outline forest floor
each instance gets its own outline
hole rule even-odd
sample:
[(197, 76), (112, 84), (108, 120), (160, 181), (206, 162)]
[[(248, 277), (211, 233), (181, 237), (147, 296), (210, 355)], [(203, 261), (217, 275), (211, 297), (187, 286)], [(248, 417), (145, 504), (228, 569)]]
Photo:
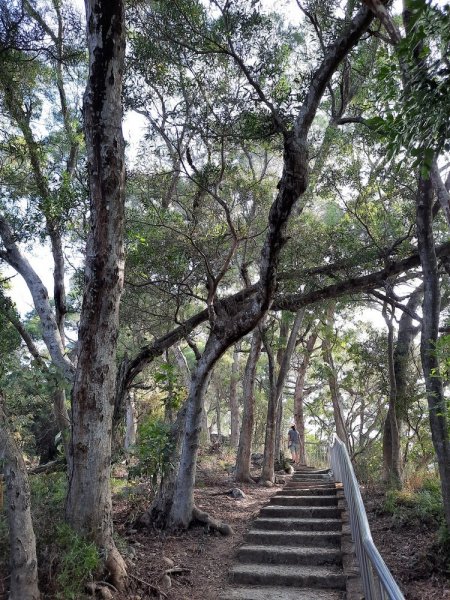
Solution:
[[(123, 544), (131, 576), (130, 588), (127, 594), (121, 596), (121, 600), (142, 600), (158, 596), (153, 590), (158, 589), (165, 594), (159, 597), (169, 600), (216, 600), (220, 592), (227, 584), (227, 573), (246, 532), (261, 508), (280, 487), (264, 488), (257, 485), (238, 485), (245, 495), (245, 499), (235, 499), (225, 494), (234, 486), (232, 478), (222, 466), (208, 464), (199, 467), (195, 496), (197, 505), (212, 516), (231, 525), (234, 531), (232, 536), (226, 537), (206, 531), (202, 526), (178, 535), (167, 535), (160, 532), (138, 531), (132, 527), (136, 517), (149, 500), (145, 486), (140, 486), (127, 497), (126, 488), (115, 496), (115, 525)], [(365, 501), (375, 543), (399, 584), (407, 600), (450, 600), (450, 583), (436, 555), (437, 528), (411, 521), (407, 526), (396, 523), (392, 516), (383, 512), (383, 492), (372, 487), (363, 491)]]
[[(227, 573), (235, 558), (237, 550), (261, 508), (282, 485), (266, 488), (255, 484), (238, 486), (246, 496), (240, 500), (226, 494), (235, 485), (231, 475), (232, 457), (202, 451), (196, 481), (195, 499), (197, 506), (218, 520), (228, 523), (235, 532), (227, 538), (200, 525), (178, 535), (135, 528), (136, 520), (148, 506), (153, 494), (150, 484), (145, 481), (128, 481), (126, 466), (115, 466), (112, 483), (116, 542), (127, 562), (130, 581), (128, 591), (111, 595), (114, 600), (149, 600), (153, 598), (164, 600), (216, 600), (227, 583)], [(362, 490), (374, 541), (407, 600), (450, 600), (450, 580), (445, 570), (444, 560), (437, 550), (438, 526), (435, 521), (424, 522), (418, 519), (400, 520), (384, 511), (384, 493), (376, 487), (367, 487)], [(55, 578), (51, 576), (53, 561), (51, 548), (41, 549), (41, 585), (45, 600), (63, 599), (84, 600), (93, 597), (82, 594), (68, 594), (55, 588)], [(7, 600), (5, 585), (8, 579), (7, 555), (2, 549), (3, 543), (0, 538), (0, 600)], [(36, 518), (43, 521), (51, 537), (52, 525), (41, 511), (49, 511), (45, 504)], [(55, 487), (58, 497), (64, 499), (64, 488)], [(256, 468), (253, 473), (256, 478), (260, 473)], [(52, 479), (55, 484), (60, 480)]]
[(394, 517), (383, 509), (384, 497), (384, 491), (376, 487), (370, 486), (361, 490), (374, 542), (405, 596), (406, 600), (450, 600), (450, 574), (445, 565), (445, 558), (438, 552), (438, 527), (436, 523), (429, 522), (424, 523), (417, 519), (412, 519), (406, 523), (400, 522)]

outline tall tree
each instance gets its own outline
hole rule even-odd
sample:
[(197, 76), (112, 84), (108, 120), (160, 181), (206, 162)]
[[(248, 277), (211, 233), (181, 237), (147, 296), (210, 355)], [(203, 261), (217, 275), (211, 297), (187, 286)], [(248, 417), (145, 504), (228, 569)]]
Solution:
[(203, 397), (212, 367), (228, 347), (255, 327), (271, 306), (276, 289), (278, 265), (288, 219), (294, 204), (307, 188), (308, 163), (308, 134), (322, 96), (332, 76), (339, 64), (358, 41), (371, 22), (373, 16), (369, 10), (361, 8), (344, 32), (328, 49), (324, 59), (314, 75), (292, 129), (287, 129), (274, 106), (265, 96), (258, 83), (251, 76), (243, 60), (233, 48), (230, 14), (223, 10), (223, 22), (225, 30), (225, 45), (220, 44), (216, 51), (230, 55), (239, 65), (265, 105), (269, 108), (275, 125), (282, 134), (284, 147), (283, 170), (276, 198), (271, 207), (268, 222), (268, 230), (261, 253), (259, 281), (251, 295), (240, 303), (210, 302), (209, 307), (210, 333), (202, 356), (193, 375), (187, 403), (186, 425), (178, 474), (173, 491), (170, 512), (166, 517), (168, 525), (175, 527), (187, 527), (199, 514), (194, 505), (193, 492), (198, 446), (198, 438)]
[(72, 455), (66, 511), (67, 518), (75, 530), (90, 538), (103, 550), (106, 566), (116, 587), (122, 590), (126, 575), (126, 565), (114, 543), (110, 483), (111, 436), (116, 380), (116, 352), (118, 332), (119, 305), (123, 286), (124, 248), (124, 194), (125, 172), (121, 98), (125, 51), (125, 18), (123, 0), (86, 0), (87, 41), (89, 53), (89, 74), (84, 99), (85, 134), (88, 159), (90, 195), (90, 229), (86, 252), (85, 283), (79, 330), (79, 353), (72, 394)]

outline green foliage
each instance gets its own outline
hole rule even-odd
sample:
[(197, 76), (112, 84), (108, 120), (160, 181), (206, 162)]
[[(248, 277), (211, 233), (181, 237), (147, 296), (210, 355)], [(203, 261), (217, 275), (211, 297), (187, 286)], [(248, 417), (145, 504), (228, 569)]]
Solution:
[(170, 452), (171, 448), (170, 425), (167, 424), (150, 416), (140, 423), (138, 429), (138, 442), (135, 448), (135, 455), (138, 460), (138, 464), (130, 469), (129, 474), (130, 477), (146, 476), (152, 479), (153, 484), (156, 484), (158, 477), (164, 476), (170, 467)]
[(58, 589), (57, 598), (63, 600), (78, 600), (86, 583), (93, 578), (93, 575), (100, 565), (100, 557), (99, 552), (95, 544), (88, 542), (77, 534), (69, 525), (62, 523), (56, 529), (56, 533), (55, 540), (61, 551), (57, 577)]
[(64, 521), (64, 507), (67, 488), (67, 477), (65, 473), (50, 473), (30, 477), (33, 520), (37, 541), (38, 562), (45, 575), (49, 555), (57, 557), (57, 561), (47, 567), (52, 570), (50, 578), (55, 579), (57, 586), (56, 599), (61, 600), (78, 600), (83, 597), (83, 590), (86, 583), (90, 580), (100, 564), (100, 556), (98, 550), (94, 544), (85, 540), (73, 531)]
[(178, 384), (178, 376), (176, 367), (170, 363), (164, 362), (160, 366), (158, 371), (152, 375), (155, 382), (164, 393), (162, 400), (165, 406), (177, 412), (186, 398), (187, 394), (186, 388)]
[(393, 490), (389, 490), (386, 495), (386, 499), (384, 505), (385, 510), (393, 515), (394, 519), (399, 523), (406, 523), (416, 518), (422, 522), (441, 522), (443, 518), (443, 505), (439, 479), (427, 476), (422, 482), (418, 489)]
[(400, 154), (405, 150), (413, 160), (412, 167), (420, 167), (422, 176), (427, 177), (431, 168), (434, 154), (443, 150), (447, 152), (450, 148), (450, 117), (448, 97), (448, 91), (450, 83), (450, 72), (447, 59), (450, 41), (450, 10), (448, 5), (440, 6), (420, 0), (411, 0), (406, 4), (410, 14), (409, 19), (408, 33), (397, 45), (395, 55), (384, 48), (380, 51), (376, 71), (379, 88), (383, 90), (379, 114), (366, 120), (366, 124), (386, 139), (388, 153), (391, 158)]

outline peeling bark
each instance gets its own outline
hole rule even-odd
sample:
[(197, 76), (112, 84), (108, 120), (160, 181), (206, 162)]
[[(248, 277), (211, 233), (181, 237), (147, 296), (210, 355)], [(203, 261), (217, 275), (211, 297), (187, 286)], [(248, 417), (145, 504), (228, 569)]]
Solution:
[(123, 239), (124, 223), (124, 187), (125, 179), (121, 97), (125, 50), (125, 27), (124, 6), (122, 0), (85, 0), (89, 55), (89, 76), (84, 98), (84, 114), (90, 190), (90, 229), (87, 245), (84, 290), (79, 332), (79, 354), (72, 395), (72, 419), (71, 466), (65, 516), (76, 531), (94, 541), (102, 550), (112, 582), (119, 589), (123, 589), (126, 576), (126, 566), (114, 543), (110, 483), (111, 437), (116, 381), (116, 354), (118, 331), (119, 306), (123, 285), (124, 253)]
[(9, 530), (11, 575), (10, 580), (10, 600), (39, 600), (41, 596), (38, 587), (38, 571), (35, 536), (31, 517), (30, 498), (30, 491), (26, 467), (21, 453), (9, 432), (5, 415), (2, 408), (0, 399), (0, 460), (4, 465), (4, 473), (6, 492), (6, 511)]

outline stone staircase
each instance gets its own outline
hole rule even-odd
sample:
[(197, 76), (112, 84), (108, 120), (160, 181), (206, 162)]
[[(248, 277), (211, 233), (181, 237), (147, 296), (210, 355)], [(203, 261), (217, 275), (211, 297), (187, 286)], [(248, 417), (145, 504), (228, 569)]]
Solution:
[(348, 597), (346, 592), (347, 578), (343, 568), (343, 558), (341, 548), (343, 503), (328, 470), (318, 470), (308, 467), (302, 467), (296, 471), (289, 482), (271, 498), (270, 503), (263, 508), (246, 536), (244, 545), (238, 550), (237, 563), (230, 571), (230, 584), (220, 596), (220, 600), (344, 600)]

